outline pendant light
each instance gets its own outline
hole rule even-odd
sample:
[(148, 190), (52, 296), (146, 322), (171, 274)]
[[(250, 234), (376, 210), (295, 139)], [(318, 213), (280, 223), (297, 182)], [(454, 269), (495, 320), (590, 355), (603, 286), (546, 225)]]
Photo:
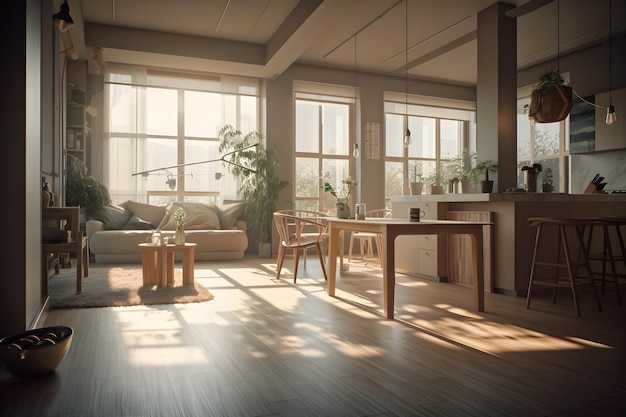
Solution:
[(607, 109), (607, 113), (605, 122), (607, 125), (611, 125), (617, 122), (617, 118), (614, 107), (612, 104), (612, 2), (613, 1), (609, 0), (609, 105)]
[(407, 127), (404, 136), (403, 142), (405, 147), (409, 147), (412, 142), (411, 133), (408, 127), (408, 0), (405, 0), (405, 111), (407, 119)]
[(355, 143), (354, 141), (352, 156), (355, 158), (359, 158), (360, 154), (358, 142), (358, 138), (356, 136), (356, 130), (357, 132), (356, 126), (357, 92), (357, 35), (355, 32), (354, 39), (354, 94), (355, 116)]
[(70, 15), (70, 9), (67, 0), (64, 0), (64, 4), (61, 4), (59, 12), (53, 15), (54, 21), (60, 32), (65, 32), (70, 28), (74, 26), (74, 22)]

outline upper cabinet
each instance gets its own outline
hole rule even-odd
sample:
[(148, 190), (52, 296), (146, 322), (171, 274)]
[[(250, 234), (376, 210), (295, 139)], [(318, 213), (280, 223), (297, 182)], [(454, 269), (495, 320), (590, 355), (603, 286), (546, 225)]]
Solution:
[(611, 104), (615, 107), (617, 118), (617, 122), (609, 126), (605, 122), (607, 110), (603, 108), (595, 108), (595, 151), (603, 151), (621, 149), (626, 148), (626, 124), (624, 120), (626, 116), (626, 89), (614, 90), (610, 95), (609, 92), (597, 94), (594, 101), (600, 105), (606, 105)]

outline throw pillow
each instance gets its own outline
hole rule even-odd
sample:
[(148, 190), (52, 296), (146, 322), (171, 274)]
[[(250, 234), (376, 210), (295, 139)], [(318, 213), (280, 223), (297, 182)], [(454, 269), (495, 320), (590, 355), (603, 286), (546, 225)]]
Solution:
[(220, 221), (220, 225), (222, 229), (230, 229), (234, 227), (236, 223), (240, 216), (244, 213), (246, 206), (246, 202), (239, 202), (235, 203), (229, 204), (224, 204), (217, 207)]
[(89, 219), (101, 221), (103, 223), (105, 230), (119, 230), (125, 225), (132, 216), (131, 212), (118, 205), (106, 205), (93, 210), (89, 214)]
[(130, 201), (125, 202), (124, 204), (128, 210), (135, 214), (140, 218), (154, 225), (158, 225), (164, 218), (166, 214), (166, 207), (162, 206), (156, 206), (152, 205), (129, 200)]
[(130, 219), (122, 229), (125, 230), (151, 230), (156, 228), (156, 226), (149, 222), (140, 218), (140, 217), (133, 213)]
[(165, 216), (157, 228), (161, 230), (176, 230), (176, 224), (174, 214), (175, 209), (181, 207), (185, 212), (185, 219), (184, 228), (187, 230), (215, 230), (220, 229), (220, 222), (216, 209), (206, 204), (189, 202), (172, 202), (167, 207)]

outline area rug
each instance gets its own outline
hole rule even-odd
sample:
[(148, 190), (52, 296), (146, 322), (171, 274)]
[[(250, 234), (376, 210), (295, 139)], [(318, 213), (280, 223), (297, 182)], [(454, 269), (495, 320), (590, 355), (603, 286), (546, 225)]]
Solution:
[(143, 286), (143, 269), (135, 265), (111, 266), (89, 266), (89, 276), (82, 279), (82, 290), (81, 294), (76, 294), (76, 268), (73, 264), (73, 268), (62, 268), (59, 275), (50, 274), (49, 283), (49, 302), (50, 308), (74, 308), (124, 306), (187, 303), (203, 302), (212, 300), (213, 296), (207, 289), (197, 283), (193, 285), (182, 285), (182, 271), (178, 269), (175, 270), (173, 286), (159, 288), (154, 285)]

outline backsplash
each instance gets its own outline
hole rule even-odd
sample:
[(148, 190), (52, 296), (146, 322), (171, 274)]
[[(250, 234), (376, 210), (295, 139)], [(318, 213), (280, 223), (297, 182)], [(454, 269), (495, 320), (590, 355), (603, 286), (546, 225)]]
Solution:
[(613, 190), (626, 190), (626, 150), (618, 150), (620, 151), (601, 152), (590, 154), (576, 154), (570, 155), (571, 161), (571, 194), (581, 194), (597, 173), (604, 177), (607, 184), (605, 188), (609, 193)]

